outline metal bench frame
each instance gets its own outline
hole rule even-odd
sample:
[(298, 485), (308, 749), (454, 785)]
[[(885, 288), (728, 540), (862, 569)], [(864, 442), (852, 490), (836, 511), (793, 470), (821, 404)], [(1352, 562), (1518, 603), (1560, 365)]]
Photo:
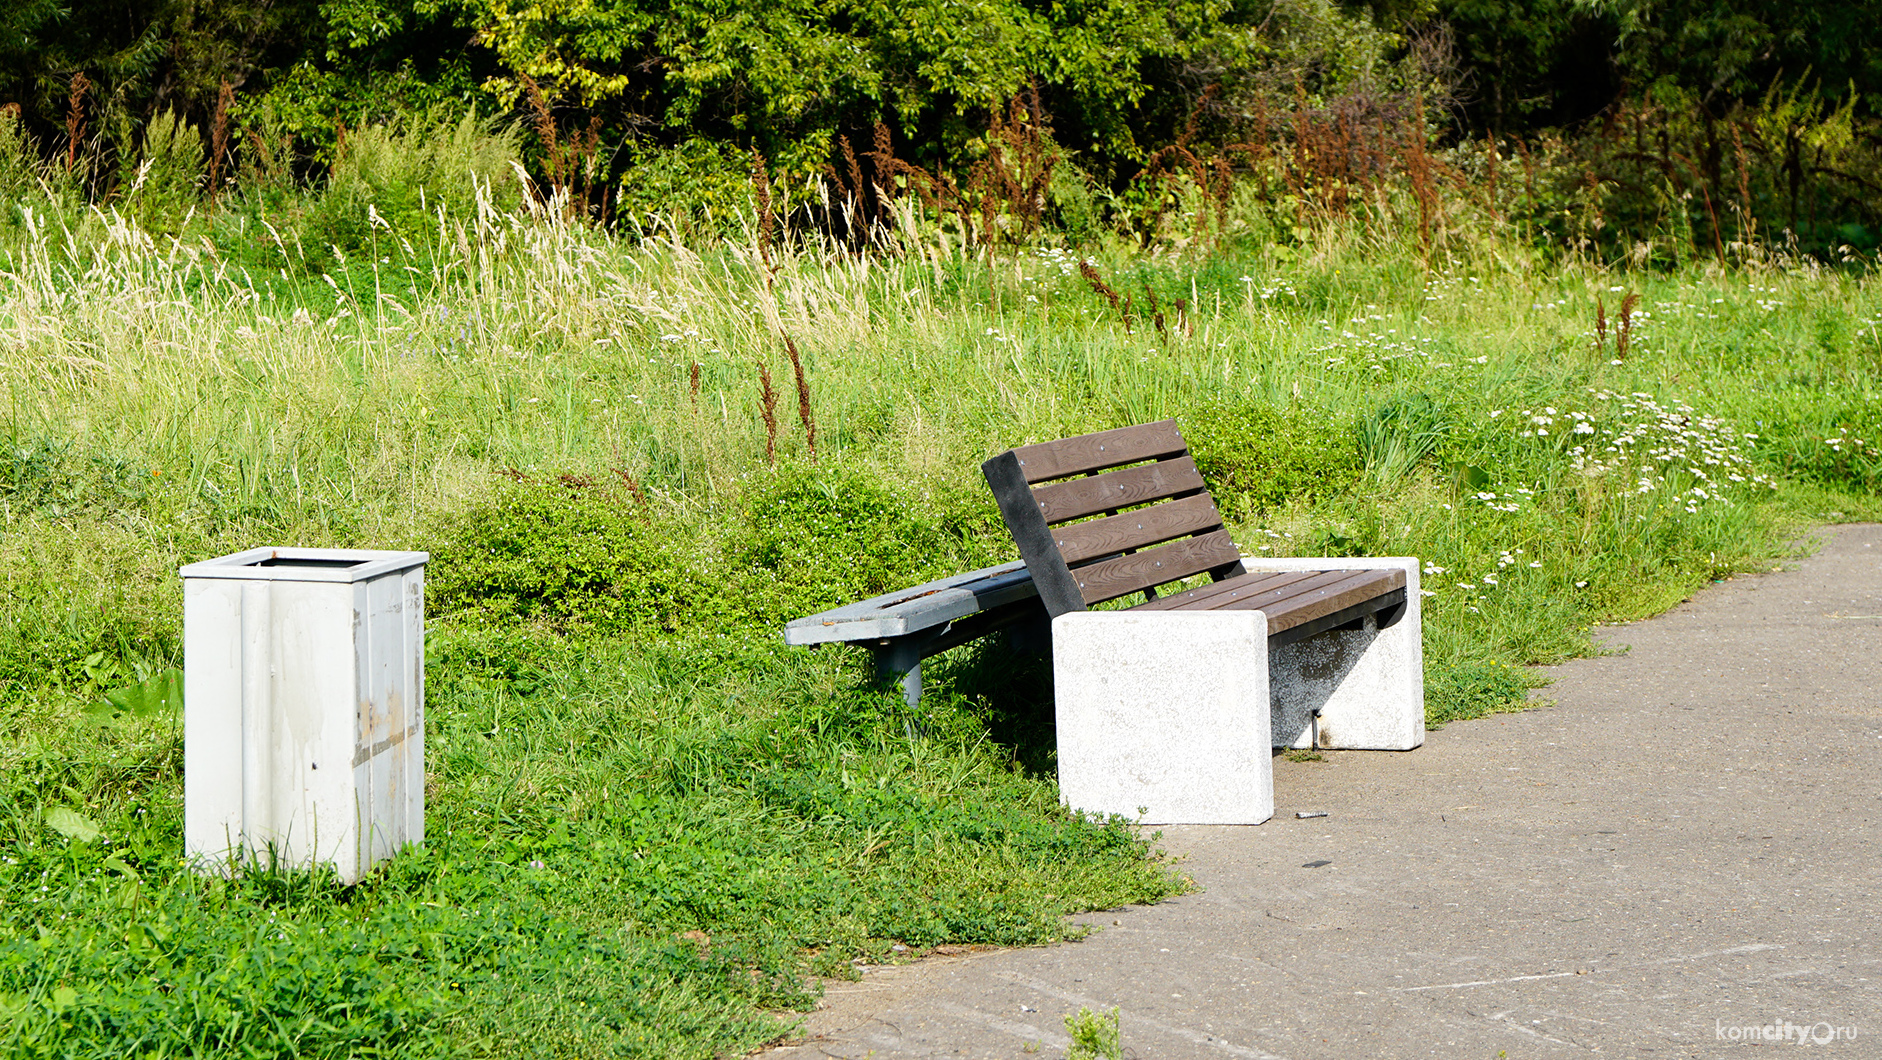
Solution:
[(921, 660), (999, 630), (1007, 630), (1019, 646), (1043, 650), (1049, 645), (1049, 620), (1024, 562), (1016, 561), (957, 575), (882, 595), (789, 622), (783, 636), (789, 645), (814, 646), (827, 643), (855, 643), (872, 651), (877, 681), (899, 681), (910, 709), (918, 707), (922, 689)]

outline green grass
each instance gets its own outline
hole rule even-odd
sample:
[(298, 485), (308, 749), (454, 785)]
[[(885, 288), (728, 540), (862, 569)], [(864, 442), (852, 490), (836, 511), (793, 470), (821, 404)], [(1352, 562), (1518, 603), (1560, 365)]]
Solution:
[(1071, 1043), (1067, 1056), (1068, 1060), (1121, 1060), (1122, 1051), (1118, 1009), (1114, 1008), (1107, 1012), (1095, 1012), (1083, 1006), (1077, 1012), (1066, 1016), (1064, 1021)]
[[(495, 212), (339, 270), (275, 244), (285, 263), (271, 281), (203, 246), (151, 244), (106, 216), (19, 232), (0, 252), (0, 521), (0, 1047), (9, 1055), (720, 1056), (780, 1034), (773, 1012), (810, 1003), (808, 978), (944, 943), (1034, 944), (1066, 936), (1066, 913), (1160, 899), (1186, 884), (1123, 824), (1067, 815), (1055, 801), (1047, 673), (992, 646), (959, 650), (933, 666), (919, 729), (894, 693), (870, 688), (861, 651), (785, 649), (777, 630), (791, 616), (1011, 556), (977, 462), (1009, 445), (1171, 415), (1185, 422), (1243, 546), (1266, 554), (1415, 554), (1424, 573), (1428, 716), (1433, 726), (1519, 706), (1535, 682), (1524, 667), (1588, 653), (1590, 625), (1651, 614), (1731, 572), (1766, 566), (1806, 522), (1878, 515), (1882, 303), (1872, 274), (1774, 263), (1754, 271), (1621, 274), (1581, 262), (1546, 267), (1512, 244), (1462, 245), (1429, 277), (1404, 241), (1333, 225), (1283, 259), (1259, 247), (1098, 259), (1119, 289), (1159, 291), (1164, 329), (1140, 306), (1130, 330), (1056, 250), (977, 262), (932, 237), (895, 259), (782, 249), (773, 279), (742, 249), (625, 242)], [(181, 864), (181, 726), (161, 708), (106, 721), (87, 708), (180, 662), (179, 564), (263, 543), (429, 549), (428, 840), (358, 886), (260, 865), (230, 880), (196, 878)], [(1644, 295), (1627, 357), (1590, 335), (1597, 293), (1613, 313), (1620, 287)], [(780, 334), (802, 348), (819, 442), (811, 465)], [(766, 465), (758, 365), (779, 388), (778, 467)]]

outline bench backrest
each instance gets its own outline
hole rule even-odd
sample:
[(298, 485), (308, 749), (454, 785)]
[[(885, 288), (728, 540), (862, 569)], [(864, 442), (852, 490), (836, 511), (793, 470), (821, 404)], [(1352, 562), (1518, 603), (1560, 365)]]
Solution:
[(1141, 591), (1154, 599), (1156, 587), (1205, 573), (1218, 580), (1243, 574), (1239, 550), (1231, 539), (1173, 419), (1016, 448), (985, 461), (982, 469), (1048, 613), (1053, 617)]

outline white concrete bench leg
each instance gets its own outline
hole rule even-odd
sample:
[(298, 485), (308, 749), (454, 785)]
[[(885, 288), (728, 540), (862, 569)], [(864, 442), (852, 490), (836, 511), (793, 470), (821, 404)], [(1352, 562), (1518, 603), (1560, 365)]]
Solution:
[(1075, 810), (1121, 814), (1150, 824), (1259, 824), (1273, 815), (1267, 620), (1261, 612), (1087, 611), (1060, 615), (1052, 624), (1059, 778), (1062, 801)]
[(1407, 557), (1313, 558), (1247, 558), (1243, 562), (1249, 572), (1402, 568), (1406, 574), (1407, 611), (1395, 625), (1380, 631), (1369, 622), (1366, 630), (1329, 632), (1271, 650), (1269, 664), (1272, 738), (1276, 747), (1389, 750), (1408, 750), (1423, 745), (1425, 732), (1418, 559)]

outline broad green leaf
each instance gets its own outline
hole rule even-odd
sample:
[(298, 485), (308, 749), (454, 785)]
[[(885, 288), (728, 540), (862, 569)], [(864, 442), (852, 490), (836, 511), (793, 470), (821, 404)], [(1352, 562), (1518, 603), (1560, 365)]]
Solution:
[(102, 831), (88, 818), (66, 807), (56, 807), (46, 812), (44, 819), (46, 826), (64, 836), (78, 842), (89, 843), (102, 836)]
[(1460, 462), (1452, 465), (1454, 481), (1459, 490), (1480, 490), (1491, 481), (1491, 476), (1483, 468)]
[(183, 673), (180, 669), (172, 668), (154, 675), (143, 682), (105, 691), (103, 701), (87, 708), (87, 713), (94, 721), (107, 723), (128, 718), (144, 718), (179, 713), (183, 706)]

